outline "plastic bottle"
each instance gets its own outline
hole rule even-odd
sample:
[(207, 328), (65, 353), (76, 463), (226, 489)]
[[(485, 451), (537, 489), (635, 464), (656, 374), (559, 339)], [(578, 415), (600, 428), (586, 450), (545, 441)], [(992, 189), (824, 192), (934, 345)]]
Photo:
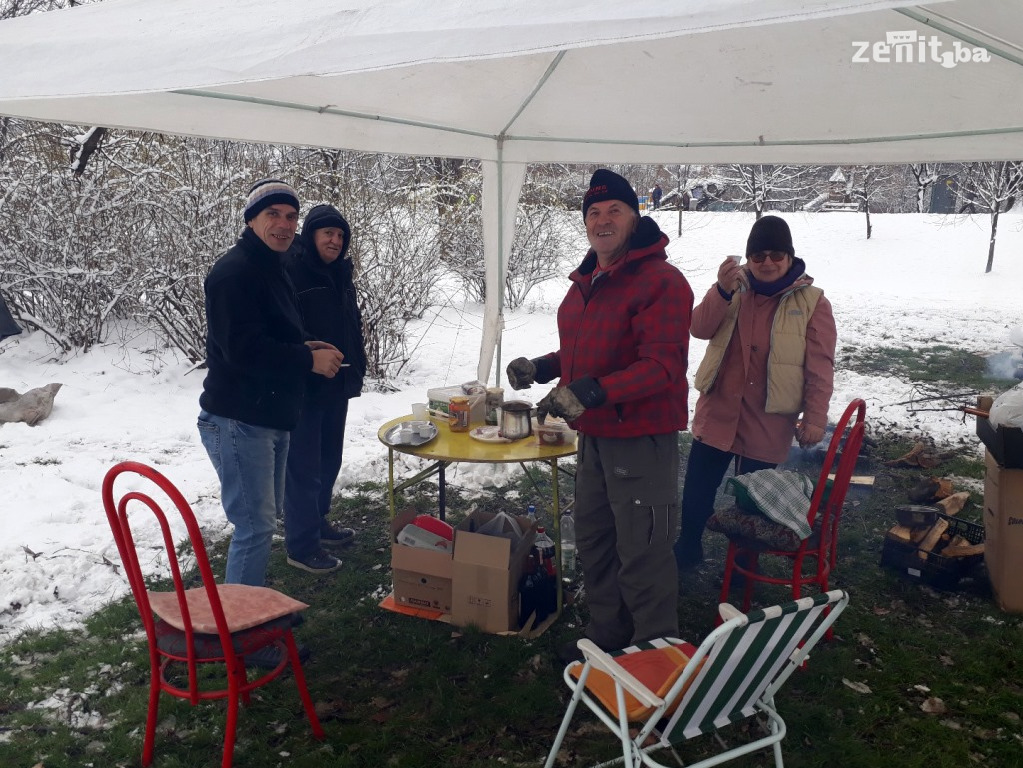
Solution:
[(537, 518), (535, 505), (531, 504), (527, 507), (527, 516), (531, 524), (535, 524), (537, 522)]
[(573, 578), (576, 573), (576, 539), (574, 517), (566, 511), (560, 519), (562, 566), (562, 577)]
[(556, 571), (555, 564), (556, 550), (554, 541), (546, 534), (544, 526), (538, 526), (536, 538), (534, 544), (539, 553), (541, 566), (547, 574), (553, 576)]

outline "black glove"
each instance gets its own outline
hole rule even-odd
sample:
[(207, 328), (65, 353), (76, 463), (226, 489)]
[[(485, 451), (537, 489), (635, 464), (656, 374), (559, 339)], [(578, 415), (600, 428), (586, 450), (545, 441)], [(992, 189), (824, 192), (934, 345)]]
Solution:
[(567, 421), (572, 421), (580, 417), (586, 409), (569, 387), (559, 386), (551, 390), (537, 405), (537, 417), (540, 424), (544, 423), (548, 414), (563, 418)]
[(563, 418), (567, 421), (577, 420), (587, 408), (598, 407), (606, 401), (606, 393), (595, 378), (591, 376), (586, 376), (572, 382), (567, 386), (556, 387), (538, 403), (537, 410), (538, 420), (542, 425), (548, 413)]
[(506, 373), (508, 381), (513, 390), (518, 390), (525, 389), (535, 382), (536, 368), (535, 364), (530, 360), (524, 357), (520, 357), (511, 361), (506, 368)]

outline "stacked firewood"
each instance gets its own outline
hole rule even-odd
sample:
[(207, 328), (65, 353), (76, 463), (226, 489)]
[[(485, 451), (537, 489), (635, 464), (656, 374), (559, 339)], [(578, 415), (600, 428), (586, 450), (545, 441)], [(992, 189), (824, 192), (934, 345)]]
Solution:
[[(889, 529), (888, 536), (916, 547), (918, 557), (925, 561), (931, 553), (939, 554), (944, 557), (965, 557), (983, 554), (984, 548), (983, 542), (975, 544), (961, 535), (949, 535), (949, 521), (936, 515), (928, 516), (920, 512), (928, 507), (915, 507), (917, 520), (912, 513), (903, 521)], [(958, 492), (937, 501), (932, 508), (949, 516), (956, 516), (965, 506), (969, 497), (969, 492)]]

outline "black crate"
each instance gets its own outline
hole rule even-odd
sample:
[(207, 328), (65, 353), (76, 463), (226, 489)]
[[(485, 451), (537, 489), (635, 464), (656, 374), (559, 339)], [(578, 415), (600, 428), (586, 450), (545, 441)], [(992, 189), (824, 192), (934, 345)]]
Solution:
[[(961, 557), (944, 557), (938, 552), (928, 552), (926, 559), (919, 557), (919, 547), (914, 543), (886, 536), (882, 552), (881, 565), (897, 569), (905, 575), (924, 582), (938, 589), (953, 589), (962, 578), (971, 576), (983, 563), (983, 554)], [(947, 521), (949, 526), (946, 532), (951, 538), (962, 536), (972, 544), (984, 542), (985, 532), (982, 524), (939, 513), (938, 517)]]

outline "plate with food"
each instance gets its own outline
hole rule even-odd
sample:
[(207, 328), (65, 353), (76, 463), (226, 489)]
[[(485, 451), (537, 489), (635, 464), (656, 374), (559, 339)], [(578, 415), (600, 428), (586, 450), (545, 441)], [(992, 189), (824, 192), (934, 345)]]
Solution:
[(416, 447), (424, 444), (434, 439), (438, 433), (438, 428), (433, 422), (426, 420), (413, 420), (402, 422), (394, 426), (385, 433), (384, 438), (389, 445), (396, 446), (411, 446)]
[(509, 443), (511, 440), (500, 435), (499, 427), (495, 425), (489, 425), (485, 426), (479, 426), (471, 429), (469, 433), (470, 437), (481, 442), (494, 443)]

